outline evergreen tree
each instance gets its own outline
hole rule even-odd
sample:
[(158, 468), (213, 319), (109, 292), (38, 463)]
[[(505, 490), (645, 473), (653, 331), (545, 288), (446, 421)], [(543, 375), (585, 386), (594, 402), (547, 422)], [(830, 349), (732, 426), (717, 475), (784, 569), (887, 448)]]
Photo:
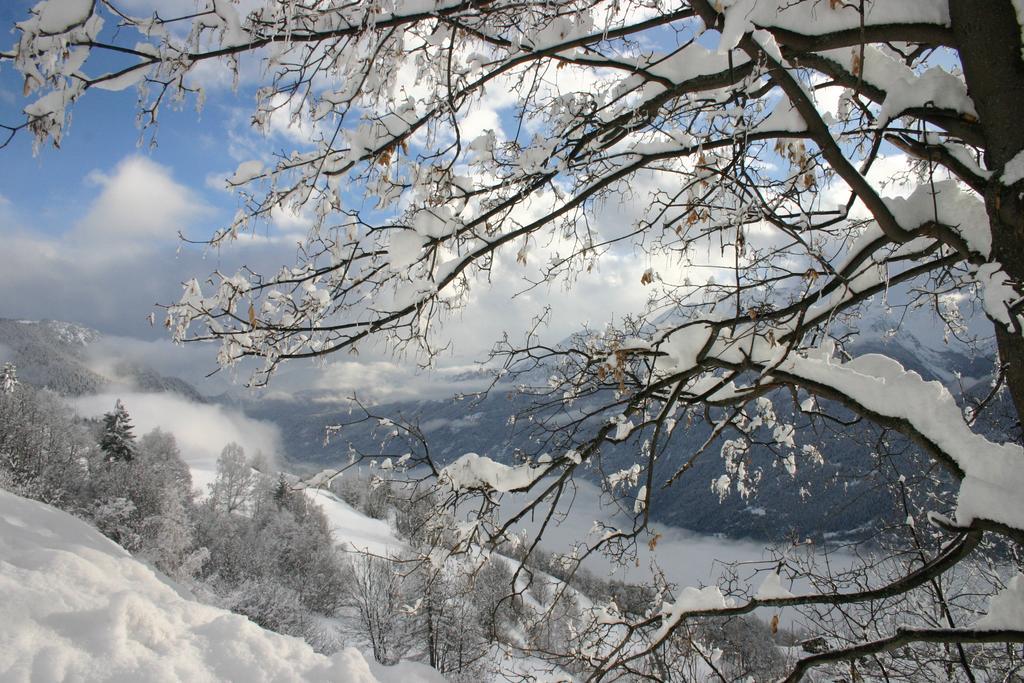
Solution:
[(122, 402), (117, 399), (114, 411), (104, 415), (103, 422), (104, 428), (100, 443), (100, 449), (104, 452), (106, 462), (129, 462), (133, 459), (135, 452), (135, 438), (130, 418)]
[(290, 487), (283, 473), (279, 473), (278, 481), (273, 493), (273, 498), (278, 508), (279, 509), (283, 507), (289, 498), (290, 491)]
[(5, 363), (0, 370), (0, 394), (8, 394), (13, 393), (18, 383), (15, 366), (11, 363)]

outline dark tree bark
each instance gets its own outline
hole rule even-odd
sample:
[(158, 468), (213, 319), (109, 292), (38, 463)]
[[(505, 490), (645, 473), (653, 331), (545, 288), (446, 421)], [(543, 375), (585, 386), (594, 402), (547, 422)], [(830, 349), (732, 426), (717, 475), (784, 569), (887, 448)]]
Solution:
[[(986, 192), (985, 201), (993, 237), (993, 254), (1020, 289), (1024, 279), (1024, 200), (1020, 197), (1024, 189), (1024, 180), (1008, 187), (999, 182), (1004, 166), (1024, 148), (1024, 62), (1022, 58), (1021, 29), (1011, 0), (948, 0), (954, 37), (964, 71), (965, 81), (980, 118), (979, 122), (985, 141), (985, 163), (995, 173)], [(1019, 329), (1009, 330), (997, 323), (995, 329), (1001, 361), (1005, 368), (1007, 384), (1017, 411), (1018, 420), (1024, 421), (1024, 337)]]

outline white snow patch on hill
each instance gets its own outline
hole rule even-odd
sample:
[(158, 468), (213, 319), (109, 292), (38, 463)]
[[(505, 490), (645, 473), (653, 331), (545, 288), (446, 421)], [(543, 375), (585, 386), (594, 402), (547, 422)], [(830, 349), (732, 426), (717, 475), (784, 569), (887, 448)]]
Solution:
[(398, 539), (391, 527), (386, 521), (371, 518), (358, 511), (346, 502), (326, 489), (306, 489), (307, 497), (318, 503), (326, 516), (335, 541), (345, 550), (363, 552), (386, 557), (396, 556), (405, 547), (405, 543)]
[[(315, 653), (303, 640), (266, 631), (241, 616), (185, 598), (166, 579), (138, 561), (87, 524), (53, 508), (0, 490), (0, 595), (4, 596), (0, 629), (0, 681), (113, 680), (152, 681), (337, 681), (368, 683), (380, 680), (360, 652), (350, 648), (329, 657)], [(395, 674), (377, 669), (377, 674)]]

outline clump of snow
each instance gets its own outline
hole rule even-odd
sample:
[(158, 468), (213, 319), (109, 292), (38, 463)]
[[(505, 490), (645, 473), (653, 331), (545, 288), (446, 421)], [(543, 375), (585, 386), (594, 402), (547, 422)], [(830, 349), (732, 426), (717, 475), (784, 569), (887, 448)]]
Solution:
[(681, 590), (677, 599), (673, 604), (664, 603), (661, 610), (663, 623), (654, 639), (658, 640), (679, 622), (688, 613), (705, 611), (725, 608), (733, 605), (732, 600), (725, 597), (717, 586), (709, 586), (702, 588), (686, 587)]
[(638, 463), (634, 463), (630, 468), (621, 470), (608, 476), (607, 481), (609, 489), (614, 491), (617, 487), (626, 483), (630, 485), (636, 485), (642, 469)]
[(65, 33), (74, 27), (85, 23), (92, 13), (93, 0), (47, 0), (36, 5), (33, 9), (37, 16), (38, 26), (41, 33), (51, 35)]
[(808, 129), (806, 123), (794, 105), (786, 98), (782, 98), (766, 118), (751, 130), (752, 132), (765, 131), (777, 131), (800, 132)]
[(388, 251), (392, 268), (398, 271), (405, 269), (414, 264), (420, 257), (427, 240), (417, 232), (410, 230), (401, 230), (391, 235)]
[(976, 629), (990, 630), (1011, 629), (1024, 629), (1024, 575), (1019, 573), (1011, 579), (1006, 588), (992, 597), (988, 612), (972, 625)]
[(933, 220), (955, 228), (971, 249), (986, 257), (990, 255), (992, 237), (986, 212), (981, 199), (975, 194), (963, 190), (956, 180), (944, 180), (918, 186), (909, 197), (886, 198), (885, 203), (901, 227), (912, 231)]
[(455, 490), (490, 489), (503, 492), (526, 488), (545, 473), (545, 468), (526, 465), (511, 467), (471, 452), (462, 456), (441, 471), (439, 479), (450, 484)]
[(782, 586), (780, 574), (774, 570), (768, 574), (763, 581), (757, 591), (754, 597), (759, 600), (781, 599), (794, 597), (793, 593)]
[(3, 617), (0, 621), (0, 680), (169, 680), (206, 681), (213, 680), (268, 681), (341, 680), (356, 683), (379, 681), (359, 651), (349, 648), (330, 657), (320, 655), (300, 639), (266, 631), (244, 617), (185, 598), (166, 580), (87, 524), (49, 506), (0, 490), (0, 592), (3, 596)]
[(645, 485), (640, 487), (637, 492), (634, 504), (634, 514), (641, 514), (644, 510), (646, 506), (647, 490), (647, 486)]
[(140, 83), (152, 72), (152, 67), (140, 67), (119, 75), (96, 81), (93, 87), (103, 90), (112, 91), (121, 91)]
[(706, 345), (714, 330), (712, 326), (705, 323), (699, 323), (686, 326), (671, 333), (661, 344), (659, 349), (667, 355), (657, 358), (656, 365), (657, 369), (666, 373), (681, 372), (694, 368), (697, 364), (700, 353)]
[(1004, 167), (1001, 179), (1002, 184), (1009, 186), (1024, 178), (1024, 150), (1016, 154)]
[(264, 166), (262, 162), (258, 160), (250, 160), (240, 163), (235, 172), (227, 181), (232, 185), (240, 185), (248, 182), (262, 174), (264, 170)]
[(725, 14), (725, 18), (718, 49), (719, 54), (724, 54), (737, 47), (744, 33), (753, 28), (754, 18), (753, 12), (758, 0), (733, 0), (727, 3), (720, 3)]
[(1012, 281), (999, 262), (989, 262), (981, 265), (973, 274), (975, 280), (982, 289), (982, 300), (984, 309), (989, 317), (1008, 326), (1013, 324), (1010, 314), (1010, 308), (1016, 304), (1021, 298), (1013, 286)]
[(611, 439), (615, 441), (621, 441), (626, 439), (633, 431), (635, 427), (631, 419), (624, 415), (618, 415), (611, 418), (610, 423), (615, 425), (615, 431)]
[(876, 124), (880, 128), (907, 109), (929, 105), (977, 117), (977, 113), (963, 80), (939, 67), (932, 67), (920, 75), (900, 76), (894, 79), (883, 103)]

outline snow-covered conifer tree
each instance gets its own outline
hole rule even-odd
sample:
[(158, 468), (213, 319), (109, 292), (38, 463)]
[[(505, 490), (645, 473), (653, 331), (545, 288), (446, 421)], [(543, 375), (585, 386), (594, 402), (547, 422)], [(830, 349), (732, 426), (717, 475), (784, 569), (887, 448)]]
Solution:
[(16, 371), (16, 367), (11, 363), (5, 363), (0, 370), (0, 393), (13, 393), (17, 386), (18, 382)]
[(105, 455), (105, 459), (107, 463), (129, 462), (134, 458), (136, 445), (130, 417), (122, 401), (118, 399), (112, 412), (107, 413), (103, 416), (102, 433), (99, 445)]

